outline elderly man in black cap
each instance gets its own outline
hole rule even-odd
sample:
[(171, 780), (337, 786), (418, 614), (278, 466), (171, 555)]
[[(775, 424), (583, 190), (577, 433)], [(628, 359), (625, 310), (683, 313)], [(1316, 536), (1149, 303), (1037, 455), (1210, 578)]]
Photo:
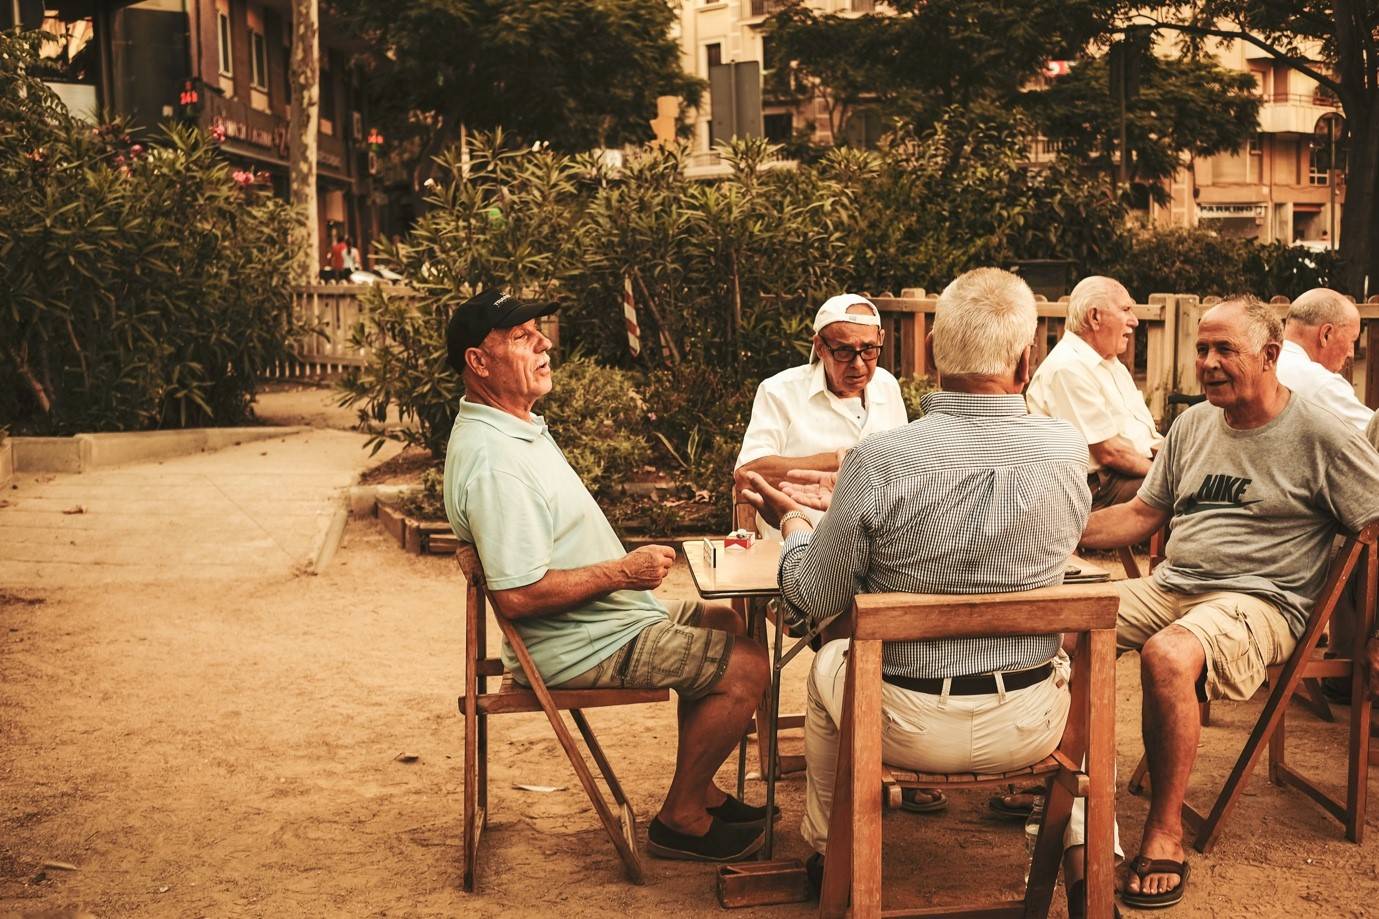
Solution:
[[(764, 648), (742, 635), (742, 623), (730, 606), (692, 601), (662, 601), (652, 595), (675, 561), (672, 547), (651, 545), (628, 552), (532, 407), (552, 389), (550, 343), (535, 320), (555, 310), (553, 305), (523, 302), (497, 290), (487, 290), (458, 307), (447, 328), (448, 361), (466, 383), (445, 458), (444, 504), (456, 536), (476, 546), (497, 610), (516, 624), (544, 681), (556, 688), (630, 687), (675, 689), (679, 697), (679, 739), (675, 772), (665, 801), (648, 831), (648, 850), (659, 857), (721, 862), (746, 858), (762, 846), (767, 813), (723, 793), (712, 777), (746, 730), (770, 677)], [(517, 681), (526, 682), (506, 642), (501, 655)]]

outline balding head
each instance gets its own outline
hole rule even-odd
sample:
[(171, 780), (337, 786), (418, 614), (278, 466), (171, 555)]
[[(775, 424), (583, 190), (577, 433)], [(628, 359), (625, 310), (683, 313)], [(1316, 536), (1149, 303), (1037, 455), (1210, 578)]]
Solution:
[(1067, 311), (1067, 328), (1087, 342), (1104, 359), (1110, 359), (1124, 352), (1128, 346), (1138, 321), (1134, 314), (1134, 301), (1124, 286), (1114, 279), (1103, 276), (1088, 276), (1076, 285), (1070, 295)]
[(1350, 299), (1335, 291), (1323, 287), (1307, 291), (1294, 300), (1288, 312), (1284, 333), (1285, 339), (1299, 345), (1312, 360), (1334, 373), (1339, 372), (1353, 355), (1355, 343), (1360, 334), (1360, 319), (1358, 309)]

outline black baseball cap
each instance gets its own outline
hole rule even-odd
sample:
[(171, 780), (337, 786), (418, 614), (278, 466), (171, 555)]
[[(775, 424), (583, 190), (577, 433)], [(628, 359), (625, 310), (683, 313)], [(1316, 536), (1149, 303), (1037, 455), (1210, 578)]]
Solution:
[(558, 304), (521, 301), (496, 288), (491, 288), (476, 295), (459, 306), (454, 312), (447, 325), (446, 338), (449, 365), (458, 373), (462, 373), (465, 363), (464, 353), (467, 349), (479, 346), (491, 330), (513, 328), (531, 319), (547, 315), (558, 309)]

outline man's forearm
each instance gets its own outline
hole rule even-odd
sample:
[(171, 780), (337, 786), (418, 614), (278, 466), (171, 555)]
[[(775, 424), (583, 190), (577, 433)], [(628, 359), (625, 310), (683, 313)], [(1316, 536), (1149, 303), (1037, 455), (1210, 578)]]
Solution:
[(754, 472), (762, 476), (771, 485), (778, 488), (789, 471), (798, 470), (835, 471), (838, 467), (836, 450), (799, 457), (769, 456), (759, 458), (743, 465), (736, 470), (735, 479), (740, 486), (745, 482), (745, 473)]
[(1127, 439), (1116, 436), (1104, 441), (1090, 446), (1090, 452), (1094, 460), (1100, 465), (1132, 478), (1142, 478), (1147, 475), (1151, 465), (1151, 459), (1141, 455)]
[(626, 586), (625, 579), (621, 574), (621, 559), (615, 559), (589, 566), (565, 570), (550, 569), (540, 580), (523, 587), (491, 592), (500, 612), (507, 618), (516, 620), (557, 614), (577, 608)]
[(1080, 543), (1087, 548), (1102, 549), (1132, 545), (1145, 539), (1168, 521), (1169, 514), (1151, 507), (1136, 497), (1128, 502), (1093, 512), (1089, 518)]

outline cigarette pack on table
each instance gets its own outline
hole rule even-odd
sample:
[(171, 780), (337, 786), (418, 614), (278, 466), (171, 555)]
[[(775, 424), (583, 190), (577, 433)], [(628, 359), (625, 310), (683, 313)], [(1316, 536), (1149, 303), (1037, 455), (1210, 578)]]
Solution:
[(749, 530), (743, 529), (738, 529), (729, 534), (724, 540), (724, 549), (730, 549), (734, 548), (743, 549), (750, 549), (754, 543), (755, 533)]

